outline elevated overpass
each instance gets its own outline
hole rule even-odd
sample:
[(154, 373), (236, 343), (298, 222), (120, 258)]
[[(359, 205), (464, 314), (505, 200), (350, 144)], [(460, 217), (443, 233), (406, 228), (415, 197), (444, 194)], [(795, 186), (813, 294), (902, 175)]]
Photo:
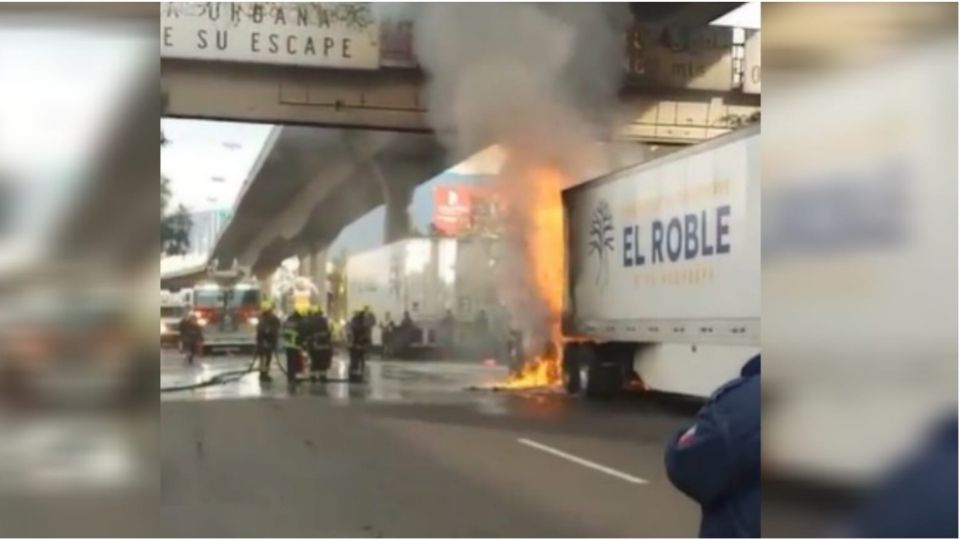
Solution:
[[(426, 133), (432, 132), (423, 100), (424, 77), (420, 70), (389, 68), (373, 71), (313, 70), (284, 66), (267, 66), (172, 59), (163, 59), (161, 67), (162, 88), (169, 100), (168, 116), (205, 119)], [(714, 136), (729, 126), (723, 120), (732, 116), (747, 116), (759, 109), (759, 97), (735, 91), (675, 88), (652, 86), (625, 86), (621, 93), (620, 115), (626, 119), (618, 138), (656, 144), (688, 144)]]
[[(376, 20), (379, 58), (363, 59), (352, 65), (334, 61), (304, 64), (301, 59), (280, 53), (262, 61), (238, 61), (252, 54), (246, 49), (222, 53), (238, 55), (232, 61), (213, 61), (207, 48), (199, 50), (188, 41), (193, 37), (178, 30), (185, 20), (200, 19), (211, 31), (224, 25), (207, 20), (214, 15), (201, 9), (190, 12), (164, 11), (161, 69), (161, 87), (168, 100), (166, 116), (176, 117), (412, 132), (431, 132), (423, 92), (426, 79), (413, 53), (414, 21), (384, 16)], [(634, 21), (626, 37), (626, 70), (621, 96), (620, 114), (625, 120), (620, 138), (653, 143), (690, 143), (711, 137), (727, 126), (725, 117), (749, 115), (759, 108), (759, 95), (742, 93), (737, 87), (731, 30), (708, 26), (709, 22), (740, 5), (705, 3), (630, 3)], [(253, 48), (262, 49), (260, 33), (270, 31), (245, 20), (246, 12), (237, 15), (237, 26), (250, 25), (258, 36)], [(235, 43), (246, 39), (247, 35), (232, 35)], [(289, 36), (302, 40), (303, 34)], [(226, 10), (217, 17), (228, 17)]]
[[(218, 240), (211, 257), (224, 266), (236, 262), (264, 279), (286, 258), (298, 254), (307, 273), (321, 271), (324, 251), (344, 226), (385, 202), (388, 209), (383, 237), (389, 241), (401, 237), (409, 231), (407, 209), (412, 191), (420, 183), (442, 172), (448, 165), (446, 152), (431, 134), (341, 129), (322, 129), (300, 126), (277, 126), (271, 132), (240, 193), (230, 220)], [(197, 263), (193, 269), (182, 268), (161, 280), (170, 287), (175, 288), (203, 276), (207, 263)]]
[(235, 257), (241, 265), (252, 267), (256, 274), (269, 273), (284, 259), (295, 253), (316, 253), (333, 240), (344, 225), (385, 202), (389, 208), (385, 238), (394, 239), (408, 230), (406, 208), (410, 194), (417, 184), (441, 172), (446, 166), (444, 151), (432, 135), (333, 129), (321, 130), (296, 126), (287, 126), (274, 129), (238, 201), (231, 220), (219, 240), (212, 256), (223, 261), (232, 261)]

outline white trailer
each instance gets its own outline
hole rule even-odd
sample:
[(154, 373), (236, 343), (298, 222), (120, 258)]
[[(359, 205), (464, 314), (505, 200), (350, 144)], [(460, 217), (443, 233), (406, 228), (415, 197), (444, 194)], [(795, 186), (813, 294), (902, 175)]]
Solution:
[(591, 395), (608, 394), (631, 382), (652, 390), (705, 397), (724, 382), (736, 376), (743, 364), (760, 350), (760, 125), (756, 125), (636, 166), (617, 171), (563, 191), (567, 248), (564, 332), (571, 339), (565, 347), (563, 372), (566, 390)]
[(482, 239), (415, 238), (400, 241), (348, 257), (346, 266), (348, 315), (367, 306), (376, 317), (378, 324), (373, 333), (374, 345), (382, 345), (380, 325), (388, 319), (399, 325), (404, 313), (408, 313), (415, 324), (423, 330), (415, 346), (428, 347), (436, 344), (438, 327), (448, 310), (457, 322), (475, 321), (482, 310), (491, 318), (498, 312), (493, 267), (496, 263), (496, 242)]

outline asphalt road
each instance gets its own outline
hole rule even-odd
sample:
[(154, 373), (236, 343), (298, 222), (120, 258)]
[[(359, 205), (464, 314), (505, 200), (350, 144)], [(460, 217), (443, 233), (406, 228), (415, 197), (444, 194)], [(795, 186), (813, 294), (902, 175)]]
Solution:
[[(369, 384), (305, 384), (292, 391), (279, 381), (262, 388), (254, 374), (227, 386), (161, 395), (161, 536), (530, 537), (593, 537), (696, 536), (699, 509), (669, 484), (662, 467), (663, 442), (690, 420), (692, 410), (647, 399), (628, 399), (597, 403), (578, 400), (552, 391), (498, 392), (466, 388), (493, 384), (506, 374), (502, 367), (460, 362), (371, 362)], [(187, 368), (177, 356), (164, 354), (161, 386), (180, 384), (248, 364), (245, 358), (204, 358), (199, 366)]]

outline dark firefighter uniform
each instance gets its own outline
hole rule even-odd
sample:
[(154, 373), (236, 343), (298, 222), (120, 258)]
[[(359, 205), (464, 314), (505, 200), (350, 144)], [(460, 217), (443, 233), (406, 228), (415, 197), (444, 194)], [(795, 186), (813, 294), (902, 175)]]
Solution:
[(194, 356), (201, 350), (203, 339), (203, 330), (196, 316), (191, 312), (180, 321), (179, 325), (179, 329), (182, 349), (186, 355), (188, 362), (192, 364), (194, 360)]
[(310, 359), (312, 380), (325, 380), (327, 372), (332, 362), (332, 338), (329, 323), (327, 319), (319, 308), (314, 308), (307, 318), (307, 325), (306, 346)]
[(366, 352), (371, 343), (371, 332), (372, 328), (369, 324), (369, 320), (365, 312), (359, 311), (354, 314), (349, 323), (349, 332), (351, 337), (349, 375), (351, 380), (361, 380), (363, 377)]
[(282, 326), (283, 342), (286, 358), (287, 382), (295, 382), (296, 378), (301, 367), (303, 358), (306, 353), (306, 339), (309, 333), (309, 326), (307, 308), (299, 307), (284, 321)]
[(261, 311), (257, 325), (257, 353), (259, 360), (260, 379), (267, 382), (271, 379), (269, 375), (270, 365), (274, 355), (278, 347), (281, 328), (281, 321), (274, 312), (272, 304), (268, 302), (264, 302), (261, 306)]
[(667, 447), (665, 459), (667, 473), (673, 485), (700, 504), (702, 513), (700, 537), (760, 537), (760, 453), (761, 449), (760, 402), (760, 354), (745, 364), (741, 371), (741, 376), (721, 386), (698, 413), (695, 424), (674, 436)]

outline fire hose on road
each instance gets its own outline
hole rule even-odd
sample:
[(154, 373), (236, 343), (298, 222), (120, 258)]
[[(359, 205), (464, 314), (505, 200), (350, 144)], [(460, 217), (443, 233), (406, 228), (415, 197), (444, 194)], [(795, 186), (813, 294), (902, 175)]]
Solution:
[(256, 371), (256, 365), (259, 359), (255, 356), (245, 369), (241, 370), (234, 370), (223, 372), (203, 380), (189, 384), (169, 386), (160, 388), (160, 393), (176, 392), (193, 390), (218, 385), (222, 385), (238, 381), (243, 377), (250, 373)]
[[(245, 376), (258, 370), (259, 357), (255, 356), (244, 370), (232, 370), (217, 374), (206, 379), (192, 383), (180, 385), (169, 386), (160, 388), (160, 393), (166, 393), (188, 391), (214, 386), (227, 384), (239, 381)], [(278, 357), (276, 363), (278, 367), (285, 377), (289, 377), (289, 373), (284, 365), (283, 359)], [(305, 349), (297, 348), (301, 355), (301, 361), (305, 363), (309, 361), (309, 355)], [(335, 379), (328, 378), (324, 381), (336, 383), (341, 382), (359, 382), (349, 378), (343, 379)]]

